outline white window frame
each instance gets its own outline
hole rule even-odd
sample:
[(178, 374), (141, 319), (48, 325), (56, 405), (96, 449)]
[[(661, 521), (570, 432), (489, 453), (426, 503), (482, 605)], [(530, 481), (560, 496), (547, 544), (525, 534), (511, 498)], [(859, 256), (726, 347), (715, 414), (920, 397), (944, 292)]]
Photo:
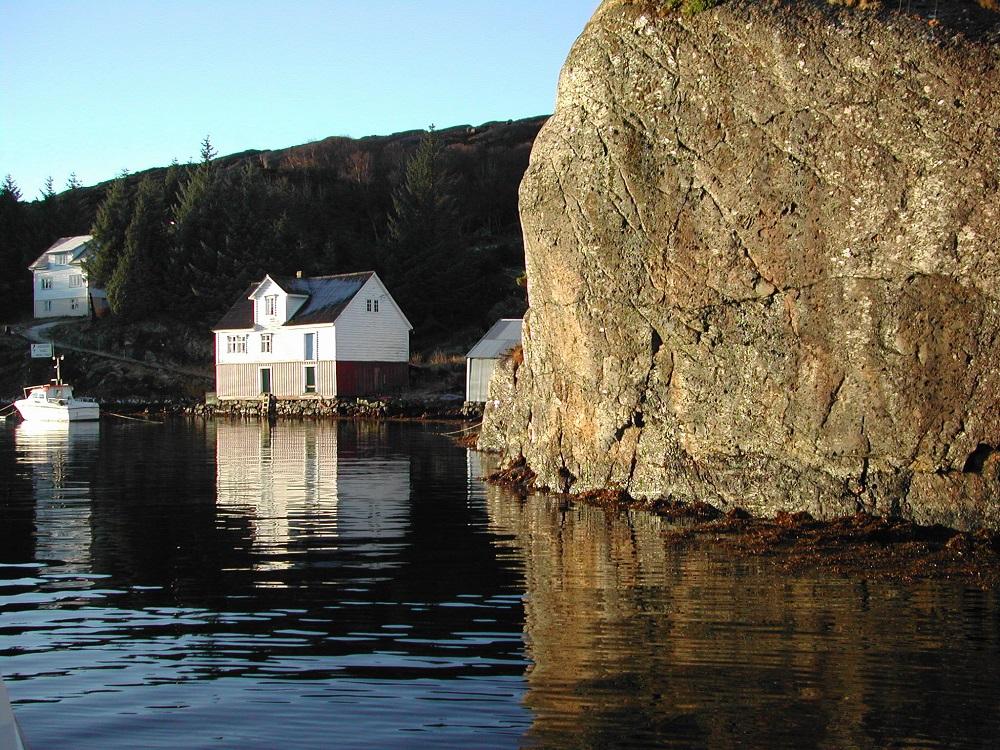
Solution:
[(46, 312), (51, 312), (52, 310), (52, 300), (45, 300), (43, 303), (43, 311)]
[(260, 349), (261, 353), (273, 353), (273, 334), (269, 333), (262, 333), (260, 336)]
[(49, 289), (53, 288), (53, 279), (50, 277), (42, 277), (40, 280), (40, 288), (44, 290), (45, 289)]
[(247, 351), (247, 335), (227, 335), (227, 345), (226, 350), (227, 354), (245, 354)]
[(367, 298), (366, 303), (366, 312), (372, 312), (372, 300)]
[(377, 313), (378, 311), (379, 313), (379, 301), (380, 300), (377, 299), (373, 300), (373, 312)]
[[(308, 332), (303, 334), (303, 361), (310, 362), (314, 362), (318, 361), (318, 350), (319, 338), (317, 332)], [(308, 347), (306, 343), (311, 335), (312, 339), (312, 356), (308, 357)]]
[(83, 279), (82, 274), (74, 274), (69, 277), (69, 286), (72, 288), (78, 288), (83, 286)]
[(70, 302), (70, 306), (72, 310), (78, 310), (79, 308), (79, 300), (76, 298), (72, 298)]
[(265, 316), (272, 317), (277, 317), (277, 305), (278, 295), (264, 295), (264, 308)]
[[(318, 369), (316, 364), (308, 364), (303, 366), (303, 394), (313, 394), (318, 392)], [(311, 389), (308, 383), (308, 376), (307, 374), (310, 369), (313, 373), (313, 383)]]

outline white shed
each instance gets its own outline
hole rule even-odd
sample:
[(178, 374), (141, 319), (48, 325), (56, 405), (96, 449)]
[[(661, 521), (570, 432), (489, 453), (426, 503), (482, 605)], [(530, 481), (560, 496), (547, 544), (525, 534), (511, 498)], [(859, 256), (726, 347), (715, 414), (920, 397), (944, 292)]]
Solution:
[(496, 365), (500, 358), (522, 343), (522, 319), (501, 319), (494, 324), (484, 336), (467, 354), (466, 401), (484, 403), (488, 400), (488, 386)]

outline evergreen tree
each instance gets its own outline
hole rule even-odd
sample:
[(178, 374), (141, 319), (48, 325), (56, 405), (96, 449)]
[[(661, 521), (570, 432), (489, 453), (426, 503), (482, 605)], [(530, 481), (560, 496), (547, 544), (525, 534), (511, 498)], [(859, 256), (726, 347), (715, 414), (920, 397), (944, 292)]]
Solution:
[(425, 333), (455, 321), (463, 308), (462, 296), (468, 292), (470, 270), (466, 265), (466, 251), (462, 242), (458, 218), (451, 192), (453, 179), (445, 169), (441, 145), (432, 126), (422, 139), (416, 150), (406, 164), (404, 178), (392, 196), (392, 210), (388, 218), (388, 243), (382, 255), (381, 267), (390, 290), (412, 322)]
[(209, 155), (203, 144), (203, 155), (208, 156), (200, 164), (189, 170), (186, 179), (181, 180), (172, 214), (173, 224), (172, 240), (167, 255), (166, 290), (170, 299), (178, 303), (173, 310), (177, 317), (194, 322), (203, 322), (212, 302), (203, 298), (204, 284), (194, 280), (194, 277), (213, 273), (217, 265), (217, 253), (224, 240), (220, 219), (224, 211), (221, 176), (211, 163)]
[(8, 173), (5, 177), (3, 182), (0, 186), (0, 195), (6, 199), (13, 198), (14, 201), (20, 201), (22, 196), (20, 189), (10, 174)]
[(126, 231), (132, 219), (132, 203), (124, 176), (115, 180), (111, 185), (98, 209), (96, 218), (91, 230), (96, 247), (84, 264), (90, 285), (99, 288), (104, 288), (110, 280), (124, 251)]
[(201, 164), (206, 165), (214, 159), (217, 155), (217, 151), (212, 144), (209, 135), (206, 135), (200, 145)]
[(43, 183), (43, 187), (40, 192), (40, 196), (42, 200), (49, 200), (55, 197), (56, 194), (54, 190), (54, 181), (52, 176), (48, 176)]
[(114, 313), (130, 320), (136, 320), (155, 316), (160, 312), (162, 281), (160, 272), (162, 259), (166, 245), (166, 237), (163, 183), (147, 175), (139, 184), (130, 221), (126, 230), (122, 253), (107, 284), (107, 293), (110, 306)]
[(0, 268), (4, 269), (0, 276), (0, 319), (6, 320), (15, 319), (25, 313), (29, 308), (32, 292), (31, 274), (26, 267), (32, 258), (28, 260), (30, 249), (26, 245), (29, 236), (27, 215), (24, 205), (21, 201), (21, 192), (9, 173), (0, 184)]
[(81, 188), (83, 187), (74, 171), (67, 180), (65, 191), (57, 196), (58, 206), (59, 233), (68, 236), (74, 236), (87, 233), (92, 222), (88, 217), (83, 201)]

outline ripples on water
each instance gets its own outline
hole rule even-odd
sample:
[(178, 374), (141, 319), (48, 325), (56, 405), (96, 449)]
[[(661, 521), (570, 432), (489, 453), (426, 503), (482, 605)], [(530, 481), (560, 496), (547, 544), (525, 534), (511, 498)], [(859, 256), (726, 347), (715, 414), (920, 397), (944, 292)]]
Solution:
[(0, 429), (0, 665), (31, 748), (276, 747), (989, 747), (1000, 729), (1000, 620), (995, 595), (944, 582), (908, 586), (778, 574), (763, 564), (733, 562), (716, 551), (665, 545), (661, 520), (641, 514), (613, 516), (539, 497), (524, 502), (478, 483), (478, 457), (451, 445), (436, 426), (319, 422), (267, 424), (221, 422), (91, 426), (60, 432)]

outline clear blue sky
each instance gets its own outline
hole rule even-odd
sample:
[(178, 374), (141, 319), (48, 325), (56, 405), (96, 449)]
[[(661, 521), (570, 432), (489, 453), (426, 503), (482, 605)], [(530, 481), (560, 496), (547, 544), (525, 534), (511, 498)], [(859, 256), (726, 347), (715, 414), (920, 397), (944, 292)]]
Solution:
[(12, 174), (26, 200), (37, 197), (46, 177), (51, 175), (59, 192), (73, 171), (86, 186), (108, 179), (125, 169), (132, 171), (197, 158), (199, 143), (208, 133), (220, 154), (296, 145), (333, 135), (362, 136), (422, 128), (433, 122), (438, 127), (518, 118), (552, 112), (558, 72), (572, 43), (600, 0), (297, 0), (293, 2), (246, 0), (0, 0), (0, 176)]

